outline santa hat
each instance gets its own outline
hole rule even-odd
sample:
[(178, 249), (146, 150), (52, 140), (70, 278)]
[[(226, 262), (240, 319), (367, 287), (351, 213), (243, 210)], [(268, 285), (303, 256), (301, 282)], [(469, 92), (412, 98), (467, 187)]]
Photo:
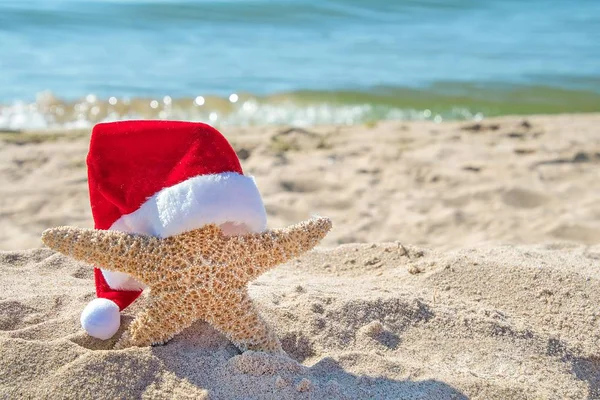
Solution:
[[(201, 123), (166, 121), (125, 121), (98, 124), (93, 129), (87, 163), (91, 207), (96, 229), (109, 229), (167, 237), (189, 231), (211, 223), (220, 225), (226, 233), (233, 234), (263, 231), (266, 227), (266, 213), (260, 194), (252, 177), (244, 175), (235, 152), (227, 141), (216, 129)], [(99, 264), (94, 270), (97, 298), (87, 305), (81, 316), (82, 327), (92, 336), (107, 340), (116, 333), (120, 324), (120, 311), (130, 305), (141, 293), (144, 286), (125, 273), (106, 271)]]

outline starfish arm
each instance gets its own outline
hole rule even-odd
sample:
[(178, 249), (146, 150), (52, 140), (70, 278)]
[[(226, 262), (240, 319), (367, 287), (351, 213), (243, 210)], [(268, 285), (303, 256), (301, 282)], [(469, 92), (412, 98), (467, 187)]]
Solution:
[(245, 289), (232, 292), (217, 306), (213, 306), (210, 311), (203, 318), (216, 329), (222, 333), (238, 347), (242, 351), (251, 350), (268, 352), (273, 353), (283, 353), (281, 345), (273, 329), (264, 321), (255, 308), (250, 298)]
[(250, 281), (272, 268), (288, 261), (315, 247), (325, 236), (331, 228), (332, 224), (328, 218), (320, 217), (309, 220), (281, 229), (276, 229), (257, 234), (230, 237), (226, 252), (234, 255), (237, 259), (232, 265), (242, 266)]
[(151, 236), (124, 233), (116, 231), (87, 229), (72, 227), (59, 227), (45, 230), (42, 235), (42, 241), (50, 248), (81, 261), (97, 265), (107, 270), (122, 272), (132, 275), (145, 283), (158, 276), (160, 266), (165, 258), (165, 253), (168, 249), (162, 247), (159, 239)]
[(181, 308), (181, 303), (177, 304), (173, 304), (172, 300), (179, 297), (179, 293), (174, 292), (169, 294), (158, 295), (153, 297), (151, 292), (150, 302), (149, 306), (137, 316), (126, 331), (115, 345), (114, 349), (122, 349), (130, 347), (142, 347), (165, 343), (189, 326), (196, 320), (196, 315), (193, 310), (189, 310), (185, 308)]

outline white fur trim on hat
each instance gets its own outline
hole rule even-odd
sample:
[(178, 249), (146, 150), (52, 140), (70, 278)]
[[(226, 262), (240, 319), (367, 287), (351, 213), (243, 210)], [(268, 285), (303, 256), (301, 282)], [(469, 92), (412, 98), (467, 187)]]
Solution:
[(120, 314), (118, 305), (111, 300), (100, 298), (96, 298), (85, 307), (81, 315), (80, 321), (83, 328), (90, 336), (104, 340), (111, 338), (118, 330), (120, 326)]
[[(125, 232), (147, 234), (164, 238), (199, 228), (207, 224), (229, 225), (228, 230), (236, 231), (235, 226), (239, 226), (241, 232), (260, 232), (266, 229), (266, 213), (263, 202), (253, 177), (243, 175), (233, 172), (220, 173), (222, 174), (202, 175), (193, 177), (173, 186), (163, 189), (146, 200), (139, 209), (118, 219), (109, 229)], [(102, 270), (106, 282), (113, 290), (139, 290), (145, 287), (127, 274)]]

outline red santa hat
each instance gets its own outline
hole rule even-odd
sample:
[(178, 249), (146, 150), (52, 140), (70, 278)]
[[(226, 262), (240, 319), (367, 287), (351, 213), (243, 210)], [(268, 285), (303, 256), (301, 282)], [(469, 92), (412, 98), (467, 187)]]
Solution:
[[(235, 152), (227, 141), (216, 129), (201, 123), (166, 121), (125, 121), (98, 124), (93, 129), (87, 163), (91, 207), (96, 229), (109, 229), (167, 237), (198, 228), (209, 223), (219, 224), (227, 235), (263, 231), (266, 227), (266, 212), (259, 192), (253, 178), (244, 174)], [(92, 336), (106, 340), (116, 333), (120, 324), (120, 311), (130, 305), (141, 293), (143, 285), (124, 273), (103, 270), (101, 265), (94, 269), (97, 298), (87, 305), (81, 316), (82, 327)]]

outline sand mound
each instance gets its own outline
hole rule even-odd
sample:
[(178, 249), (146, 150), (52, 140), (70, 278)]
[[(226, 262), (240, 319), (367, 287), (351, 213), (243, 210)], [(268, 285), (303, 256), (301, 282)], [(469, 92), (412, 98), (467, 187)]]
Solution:
[[(291, 358), (248, 352), (242, 354), (221, 335), (201, 321), (164, 346), (113, 351), (109, 348), (114, 341), (104, 342), (87, 337), (78, 326), (79, 312), (94, 295), (88, 267), (45, 249), (0, 253), (0, 398), (183, 398), (239, 399), (268, 398), (284, 399), (449, 398), (600, 398), (600, 274), (600, 248), (562, 244), (531, 247), (491, 247), (441, 253), (391, 243), (366, 245), (344, 245), (334, 249), (315, 251), (258, 279), (250, 290), (265, 317), (276, 325), (284, 346)], [(124, 315), (125, 325), (143, 304), (143, 298)]]

